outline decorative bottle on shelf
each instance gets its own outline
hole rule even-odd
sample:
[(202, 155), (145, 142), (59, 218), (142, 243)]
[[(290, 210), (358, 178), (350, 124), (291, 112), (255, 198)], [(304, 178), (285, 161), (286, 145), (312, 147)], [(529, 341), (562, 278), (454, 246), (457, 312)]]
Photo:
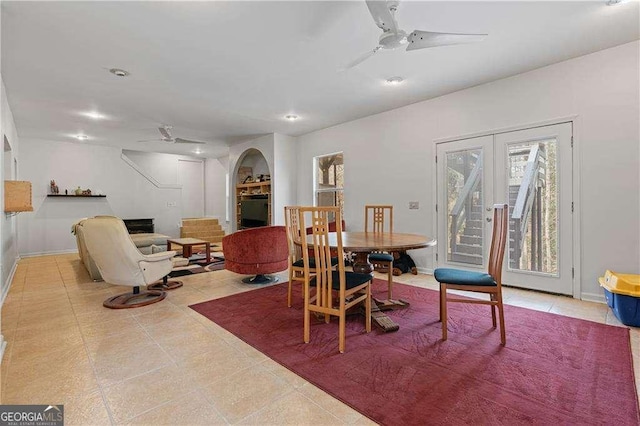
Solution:
[(79, 185), (75, 190), (75, 195), (80, 195), (82, 194), (82, 190)]

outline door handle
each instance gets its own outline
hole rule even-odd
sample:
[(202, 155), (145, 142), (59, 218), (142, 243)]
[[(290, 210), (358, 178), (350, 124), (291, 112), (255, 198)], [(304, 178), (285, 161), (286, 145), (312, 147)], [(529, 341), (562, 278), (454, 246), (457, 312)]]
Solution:
[(492, 207), (487, 207), (486, 210), (488, 212), (492, 211)]
[(487, 222), (491, 222), (492, 220), (492, 218), (488, 217), (486, 219)]

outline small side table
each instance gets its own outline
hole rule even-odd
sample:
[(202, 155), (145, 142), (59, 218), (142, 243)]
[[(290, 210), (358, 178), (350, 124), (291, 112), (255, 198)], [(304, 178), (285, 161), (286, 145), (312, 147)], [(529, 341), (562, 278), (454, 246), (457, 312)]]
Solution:
[(206, 253), (206, 262), (210, 262), (211, 258), (210, 253), (210, 242), (193, 238), (180, 238), (176, 239), (167, 239), (167, 251), (170, 251), (172, 249), (172, 245), (181, 246), (183, 250), (182, 256), (186, 258), (190, 258), (192, 254), (193, 247), (198, 246), (204, 246)]

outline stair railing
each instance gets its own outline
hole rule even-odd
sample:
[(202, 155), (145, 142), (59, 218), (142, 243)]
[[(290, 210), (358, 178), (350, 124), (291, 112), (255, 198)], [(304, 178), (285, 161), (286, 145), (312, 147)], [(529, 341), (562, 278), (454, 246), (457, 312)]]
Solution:
[[(537, 192), (537, 184), (541, 153), (539, 143), (531, 147), (522, 181), (518, 193), (511, 217), (515, 221), (520, 237), (525, 234), (534, 200)], [(524, 238), (519, 238), (521, 247), (524, 242)]]

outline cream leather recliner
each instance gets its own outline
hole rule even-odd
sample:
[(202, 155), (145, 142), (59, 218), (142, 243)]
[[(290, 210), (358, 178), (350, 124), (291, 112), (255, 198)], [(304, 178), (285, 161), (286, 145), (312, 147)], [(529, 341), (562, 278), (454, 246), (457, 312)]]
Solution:
[(160, 301), (166, 297), (166, 293), (161, 290), (149, 290), (145, 292), (140, 292), (140, 286), (148, 286), (165, 277), (172, 270), (173, 264), (172, 259), (176, 252), (172, 251), (163, 252), (147, 255), (142, 254), (130, 237), (123, 221), (117, 217), (109, 216), (101, 216), (81, 221), (76, 227), (83, 237), (84, 243), (103, 279), (108, 283), (133, 287), (133, 292), (111, 297), (103, 303), (106, 308), (128, 308), (146, 305)]

